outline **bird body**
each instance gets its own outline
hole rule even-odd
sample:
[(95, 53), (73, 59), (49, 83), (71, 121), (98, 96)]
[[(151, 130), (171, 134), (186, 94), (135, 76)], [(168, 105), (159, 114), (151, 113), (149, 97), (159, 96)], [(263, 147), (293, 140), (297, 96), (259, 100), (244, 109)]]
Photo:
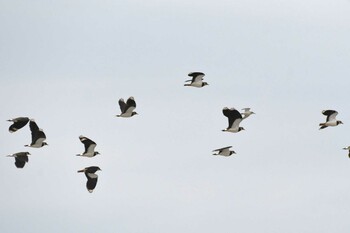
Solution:
[(189, 83), (184, 84), (184, 86), (190, 86), (200, 88), (210, 84), (206, 83), (208, 82), (203, 82), (203, 78), (205, 75), (204, 73), (200, 72), (192, 72), (187, 75), (193, 78), (191, 80), (187, 80), (184, 82), (191, 82)]
[(93, 157), (100, 153), (96, 151), (95, 152), (96, 143), (90, 139), (86, 137), (81, 135), (82, 136), (79, 136), (80, 141), (84, 144), (85, 150), (82, 154), (77, 154), (77, 156), (89, 157)]
[(7, 121), (12, 122), (14, 123), (9, 127), (9, 132), (11, 133), (15, 132), (20, 129), (24, 127), (29, 121), (29, 118), (27, 117), (19, 117), (15, 118), (7, 120)]
[(89, 166), (91, 167), (87, 167), (81, 170), (78, 170), (78, 173), (83, 172), (84, 172), (85, 175), (87, 179), (86, 187), (89, 192), (92, 193), (95, 188), (97, 184), (98, 179), (98, 175), (94, 173), (101, 170), (99, 167), (95, 166)]
[(249, 117), (250, 115), (255, 114), (253, 111), (250, 111), (250, 108), (244, 108), (241, 110), (244, 110), (244, 112), (240, 114), (244, 115), (243, 116), (242, 120), (243, 119), (245, 119)]
[(33, 119), (32, 118), (29, 122), (30, 130), (31, 130), (32, 140), (31, 144), (27, 145), (25, 145), (26, 147), (39, 148), (49, 144), (45, 143), (47, 142), (43, 142), (46, 140), (46, 136), (43, 130), (39, 128)]
[(338, 112), (334, 110), (325, 110), (321, 113), (326, 116), (327, 116), (326, 121), (325, 123), (321, 123), (319, 124), (320, 128), (318, 129), (323, 129), (328, 127), (331, 126), (333, 127), (343, 123), (342, 121), (336, 120), (336, 116), (338, 115)]
[(235, 151), (229, 150), (232, 146), (230, 146), (221, 148), (217, 149), (212, 151), (217, 153), (212, 154), (215, 155), (219, 155), (227, 157), (233, 155), (231, 154), (236, 154)]
[(242, 120), (242, 115), (237, 110), (233, 108), (229, 109), (226, 106), (222, 111), (224, 115), (225, 116), (229, 119), (228, 120), (229, 123), (227, 128), (222, 130), (222, 131), (226, 132), (230, 132), (235, 133), (239, 132), (242, 130), (244, 130), (244, 128), (239, 126), (239, 125)]
[(115, 116), (120, 117), (128, 118), (138, 114), (137, 112), (134, 112), (134, 110), (136, 107), (136, 103), (133, 97), (129, 97), (127, 100), (127, 102), (125, 103), (123, 98), (119, 99), (119, 101), (118, 102), (121, 110), (121, 114)]
[(7, 157), (14, 157), (15, 159), (15, 166), (18, 168), (23, 168), (25, 165), (29, 160), (28, 159), (28, 155), (30, 155), (30, 153), (28, 152), (19, 152), (11, 155), (7, 155)]

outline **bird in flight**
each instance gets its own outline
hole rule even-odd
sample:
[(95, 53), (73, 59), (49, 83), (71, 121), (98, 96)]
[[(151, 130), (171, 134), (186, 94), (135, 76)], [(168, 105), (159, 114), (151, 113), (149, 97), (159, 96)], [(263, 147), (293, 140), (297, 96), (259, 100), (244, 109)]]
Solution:
[(92, 193), (96, 186), (98, 178), (98, 175), (94, 173), (98, 172), (96, 171), (101, 171), (101, 169), (99, 167), (95, 166), (89, 166), (91, 167), (87, 167), (81, 170), (78, 170), (78, 173), (83, 172), (84, 172), (85, 175), (87, 179), (86, 187), (89, 192)]
[(7, 121), (12, 122), (14, 123), (9, 127), (9, 132), (11, 133), (15, 132), (20, 129), (24, 127), (29, 121), (29, 118), (27, 117), (19, 117), (15, 118), (7, 120)]
[(28, 155), (30, 155), (30, 153), (28, 152), (19, 152), (11, 155), (7, 155), (7, 157), (14, 157), (15, 159), (15, 166), (18, 168), (23, 168), (28, 161)]
[(79, 136), (80, 141), (84, 144), (85, 150), (82, 154), (77, 154), (77, 156), (89, 157), (93, 157), (99, 154), (99, 152), (95, 151), (96, 143), (90, 139), (86, 137), (81, 135), (82, 136)]
[(338, 115), (338, 112), (334, 110), (325, 110), (321, 113), (326, 116), (327, 116), (326, 121), (325, 123), (321, 123), (319, 124), (320, 128), (318, 129), (323, 129), (328, 127), (329, 126), (336, 126), (343, 123), (342, 121), (336, 120), (336, 116)]
[(349, 146), (342, 149), (347, 150), (348, 150), (348, 155), (350, 159), (350, 146)]
[(229, 147), (225, 147), (213, 150), (213, 152), (217, 152), (212, 155), (219, 155), (227, 157), (233, 155), (231, 154), (236, 154), (235, 151), (232, 150), (228, 150), (233, 147), (232, 146), (227, 146)]
[(131, 117), (138, 114), (137, 112), (134, 112), (134, 110), (136, 107), (136, 103), (133, 97), (129, 97), (126, 102), (126, 104), (123, 98), (119, 99), (119, 101), (118, 102), (121, 110), (121, 114), (119, 115), (115, 115), (118, 117), (122, 117), (126, 118)]
[(222, 110), (224, 117), (225, 115), (228, 119), (228, 128), (221, 130), (225, 132), (230, 132), (235, 133), (239, 132), (242, 130), (244, 130), (244, 128), (239, 126), (242, 120), (242, 116), (240, 112), (239, 114), (239, 111), (233, 108), (230, 109), (226, 107)]
[(46, 136), (43, 130), (39, 128), (34, 119), (32, 119), (29, 121), (30, 131), (31, 129), (32, 140), (31, 144), (27, 145), (24, 146), (28, 147), (39, 148), (49, 144), (45, 143), (47, 142), (43, 142), (46, 140)]
[(200, 88), (210, 84), (206, 83), (208, 82), (203, 82), (203, 78), (205, 75), (204, 73), (200, 72), (192, 72), (187, 75), (193, 78), (191, 80), (187, 80), (184, 82), (191, 82), (189, 83), (184, 84), (184, 86), (190, 86)]

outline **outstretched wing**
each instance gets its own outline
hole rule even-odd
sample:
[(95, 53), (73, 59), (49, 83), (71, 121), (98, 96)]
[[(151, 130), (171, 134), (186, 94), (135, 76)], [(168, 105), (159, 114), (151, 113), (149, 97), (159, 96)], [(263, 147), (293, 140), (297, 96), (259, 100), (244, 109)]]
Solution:
[(10, 121), (14, 122), (13, 123), (9, 128), (9, 132), (13, 133), (22, 128), (29, 122), (29, 118), (27, 117), (17, 117), (19, 118), (15, 118), (11, 120), (7, 120)]
[(132, 113), (133, 111), (136, 107), (136, 103), (133, 97), (132, 97), (128, 98), (128, 99), (126, 103), (125, 113), (127, 112)]
[(331, 121), (335, 121), (336, 119), (337, 114), (338, 116), (338, 112), (334, 110), (326, 110), (322, 111), (322, 114), (327, 116), (326, 122), (327, 120), (327, 122)]
[(225, 147), (213, 150), (212, 152), (225, 150), (226, 149), (232, 148), (232, 146), (227, 146), (229, 147)]
[(30, 123), (29, 124), (31, 132), (34, 132), (39, 130), (39, 128), (35, 121), (34, 120), (30, 120)]
[(40, 129), (36, 131), (32, 131), (32, 144), (34, 144), (41, 145), (44, 140), (46, 140), (46, 136), (42, 129)]
[(85, 148), (85, 152), (83, 153), (93, 153), (95, 148), (97, 144), (95, 142), (88, 138), (83, 136), (80, 136), (79, 138), (82, 143), (83, 143)]
[(228, 121), (229, 123), (228, 128), (234, 128), (239, 127), (239, 125), (242, 120), (242, 115), (237, 110), (233, 108), (229, 109), (226, 106), (223, 110), (223, 114), (227, 117), (228, 117)]
[(15, 166), (18, 168), (22, 168), (24, 167), (26, 162), (28, 162), (28, 156), (26, 155), (23, 155), (15, 157)]
[(126, 103), (125, 103), (123, 98), (121, 98), (120, 100), (119, 98), (118, 104), (119, 102), (120, 109), (123, 114), (124, 112), (126, 107)]
[(85, 173), (85, 174), (87, 178), (87, 180), (86, 187), (89, 192), (92, 193), (96, 186), (97, 185), (98, 177), (96, 174), (92, 173)]
[(191, 82), (194, 83), (192, 82), (197, 82), (202, 81), (204, 76), (205, 76), (205, 74), (201, 72), (192, 72), (187, 75), (193, 78), (192, 79)]

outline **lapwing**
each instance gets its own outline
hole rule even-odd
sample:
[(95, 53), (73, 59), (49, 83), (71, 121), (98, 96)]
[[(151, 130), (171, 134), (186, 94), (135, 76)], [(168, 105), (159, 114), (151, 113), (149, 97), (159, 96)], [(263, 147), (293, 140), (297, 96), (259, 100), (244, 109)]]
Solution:
[(39, 148), (49, 144), (45, 143), (47, 142), (43, 142), (46, 140), (46, 136), (43, 130), (39, 128), (34, 119), (31, 119), (29, 123), (30, 128), (32, 137), (32, 140), (31, 144), (27, 145), (24, 146), (28, 147)]
[(24, 127), (29, 121), (29, 118), (27, 117), (17, 117), (19, 118), (15, 118), (7, 120), (7, 121), (12, 122), (14, 123), (9, 127), (9, 132), (11, 133), (15, 132), (20, 129)]
[(134, 112), (134, 110), (136, 107), (136, 103), (134, 99), (134, 97), (129, 97), (125, 103), (123, 98), (119, 99), (119, 101), (118, 102), (121, 110), (121, 114), (119, 115), (115, 115), (118, 117), (122, 117), (126, 118), (131, 117), (138, 114), (137, 112)]
[(205, 75), (204, 73), (200, 72), (192, 72), (187, 75), (193, 78), (191, 80), (187, 80), (184, 82), (191, 82), (189, 83), (184, 84), (184, 86), (190, 86), (200, 88), (210, 84), (206, 83), (208, 82), (203, 82), (203, 78)]
[(85, 150), (82, 154), (77, 154), (77, 156), (89, 157), (93, 157), (99, 154), (99, 152), (95, 151), (96, 143), (90, 139), (86, 137), (81, 135), (82, 136), (79, 136), (80, 141), (84, 144)]
[(85, 175), (87, 179), (86, 187), (89, 192), (92, 193), (96, 186), (98, 178), (98, 175), (94, 173), (101, 170), (99, 167), (95, 166), (89, 166), (91, 167), (87, 167), (81, 170), (78, 170), (78, 173), (83, 172), (84, 172)]
[(325, 110), (321, 113), (326, 116), (327, 116), (326, 121), (325, 123), (320, 123), (319, 126), (322, 126), (318, 129), (323, 129), (329, 126), (336, 126), (343, 123), (342, 121), (336, 120), (336, 116), (338, 115), (338, 112), (334, 110)]
[(227, 157), (233, 155), (231, 154), (236, 154), (235, 151), (230, 150), (228, 149), (232, 148), (232, 146), (227, 146), (229, 147), (218, 148), (220, 149), (213, 150), (213, 152), (218, 152), (213, 154), (214, 155), (219, 155)]
[(244, 130), (244, 128), (239, 126), (242, 120), (242, 116), (240, 112), (237, 110), (233, 108), (229, 109), (226, 107), (222, 110), (224, 117), (225, 115), (228, 119), (228, 126), (227, 128), (222, 130), (222, 131), (236, 133), (242, 130)]
[(348, 150), (348, 155), (350, 159), (350, 146), (349, 146), (342, 149), (347, 150)]
[(28, 152), (19, 152), (11, 155), (7, 155), (7, 157), (14, 157), (15, 159), (15, 163), (14, 163), (17, 168), (23, 168), (28, 161), (28, 155), (30, 155), (30, 153)]
[(244, 108), (241, 110), (244, 110), (244, 112), (240, 114), (244, 115), (243, 116), (242, 120), (243, 119), (245, 119), (249, 117), (250, 115), (255, 114), (253, 111), (250, 111), (250, 108)]

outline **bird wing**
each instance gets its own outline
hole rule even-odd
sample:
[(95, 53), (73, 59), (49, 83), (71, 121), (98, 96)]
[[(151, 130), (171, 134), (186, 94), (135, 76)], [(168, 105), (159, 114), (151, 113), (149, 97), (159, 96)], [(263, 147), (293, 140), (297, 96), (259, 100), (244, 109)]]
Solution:
[(46, 140), (46, 136), (42, 129), (38, 129), (37, 131), (33, 131), (31, 132), (32, 136), (32, 144), (40, 144), (38, 145), (42, 144), (43, 141)]
[(29, 127), (30, 125), (30, 129), (33, 133), (33, 131), (38, 131), (39, 129), (39, 128), (35, 121), (34, 120), (30, 120)]
[(125, 113), (127, 112), (132, 113), (133, 111), (136, 107), (136, 103), (133, 97), (132, 97), (128, 98), (128, 99), (126, 103)]
[(126, 103), (125, 103), (123, 98), (121, 98), (120, 100), (119, 98), (118, 104), (119, 102), (120, 109), (123, 114), (124, 112), (126, 107)]
[(15, 158), (15, 166), (18, 168), (23, 168), (24, 167), (26, 162), (22, 160), (18, 159), (20, 158)]
[(98, 175), (97, 175), (93, 173), (85, 173), (86, 177), (87, 177), (87, 181), (86, 186), (87, 189), (90, 193), (93, 192), (93, 191), (96, 186), (98, 179)]
[(205, 74), (201, 72), (192, 72), (187, 75), (193, 78), (192, 79), (191, 82), (194, 83), (192, 82), (197, 82), (202, 81), (204, 76), (205, 76)]
[(229, 124), (228, 128), (232, 128), (239, 127), (239, 124), (242, 120), (242, 115), (237, 110), (233, 108), (229, 109), (227, 107), (223, 109), (223, 114), (227, 117), (228, 117)]
[(219, 151), (223, 151), (223, 150), (231, 148), (233, 146), (227, 146), (229, 147), (225, 147), (213, 150), (212, 152)]
[(82, 143), (83, 143), (85, 148), (85, 152), (83, 153), (94, 153), (94, 150), (97, 144), (95, 142), (88, 138), (83, 136), (80, 136), (79, 138)]
[(9, 132), (13, 133), (22, 128), (29, 122), (29, 118), (27, 117), (20, 117), (16, 118), (8, 121), (13, 121), (13, 123), (9, 128)]
[(322, 112), (322, 114), (327, 116), (326, 122), (327, 120), (327, 122), (331, 121), (335, 121), (336, 119), (337, 114), (338, 116), (338, 112), (334, 110), (326, 110)]

